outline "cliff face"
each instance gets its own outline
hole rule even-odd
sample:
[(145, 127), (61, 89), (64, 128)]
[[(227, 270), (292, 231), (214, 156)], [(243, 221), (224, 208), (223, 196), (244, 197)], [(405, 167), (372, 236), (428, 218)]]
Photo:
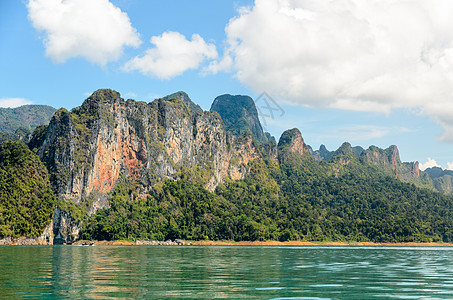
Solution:
[(401, 163), (397, 146), (391, 146), (385, 150), (375, 146), (371, 146), (366, 150), (365, 149), (360, 157), (362, 162), (367, 163), (383, 166), (389, 167), (394, 171), (396, 171), (397, 166)]
[(398, 147), (393, 145), (386, 149), (382, 149), (375, 146), (371, 146), (366, 150), (364, 150), (360, 158), (363, 163), (367, 163), (376, 165), (381, 167), (389, 172), (393, 173), (396, 178), (399, 178), (405, 181), (409, 181), (414, 180), (420, 177), (419, 165), (418, 162), (404, 163), (401, 162)]
[(300, 157), (308, 154), (311, 158), (310, 153), (310, 149), (305, 143), (302, 137), (301, 133), (298, 128), (294, 128), (283, 132), (279, 140), (278, 147), (278, 157), (281, 162), (288, 162), (295, 157)]
[(325, 145), (321, 144), (319, 150), (312, 151), (311, 153), (314, 159), (319, 162), (322, 161), (329, 161), (332, 156), (334, 152), (332, 151), (328, 151)]
[(340, 146), (340, 148), (335, 151), (332, 155), (330, 159), (330, 162), (339, 163), (342, 165), (347, 165), (351, 163), (352, 162), (357, 162), (358, 154), (356, 147), (352, 147), (350, 143), (346, 142)]
[(374, 146), (369, 147), (366, 151), (365, 149), (360, 157), (361, 162), (365, 164), (371, 164), (376, 166), (382, 170), (385, 173), (393, 177), (402, 181), (412, 183), (418, 186), (441, 192), (446, 194), (451, 193), (451, 184), (448, 179), (442, 183), (438, 180), (434, 178), (430, 178), (429, 173), (420, 171), (418, 162), (402, 162), (399, 155), (398, 147), (393, 145), (386, 149), (382, 149)]
[(247, 132), (251, 132), (252, 136), (258, 143), (262, 143), (268, 141), (268, 137), (269, 136), (270, 142), (273, 138), (269, 135), (267, 137), (263, 131), (255, 104), (252, 98), (248, 96), (235, 95), (235, 96), (227, 94), (216, 97), (211, 107), (211, 111), (218, 112), (224, 122), (226, 129), (237, 136), (241, 136)]
[(178, 176), (178, 172), (188, 169), (192, 170), (195, 178), (211, 191), (228, 176), (234, 179), (241, 179), (246, 174), (248, 161), (258, 158), (259, 152), (250, 135), (240, 138), (227, 135), (222, 119), (216, 112), (200, 112), (196, 107), (188, 108), (186, 94), (171, 96), (148, 103), (131, 100), (124, 101), (117, 92), (110, 90), (99, 90), (94, 93), (79, 107), (69, 112), (63, 109), (56, 112), (49, 125), (38, 154), (49, 168), (54, 185), (59, 197), (77, 203), (83, 200), (91, 203), (91, 214), (99, 208), (109, 206), (105, 195), (111, 191), (117, 182), (124, 179), (139, 181), (145, 190), (162, 180)]
[(161, 99), (166, 100), (170, 100), (179, 99), (183, 101), (189, 108), (193, 114), (198, 113), (202, 113), (203, 111), (203, 109), (198, 105), (193, 102), (185, 92), (181, 91), (174, 93), (163, 98)]

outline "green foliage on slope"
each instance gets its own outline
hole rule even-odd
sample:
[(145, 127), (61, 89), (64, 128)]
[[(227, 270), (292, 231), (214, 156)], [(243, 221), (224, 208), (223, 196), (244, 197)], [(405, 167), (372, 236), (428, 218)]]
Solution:
[(22, 127), (31, 132), (36, 126), (44, 124), (48, 124), (52, 116), (55, 111), (55, 108), (49, 106), (43, 105), (25, 105), (20, 107), (14, 108), (0, 108), (0, 131), (5, 133), (14, 134), (18, 128)]
[(252, 163), (250, 172), (244, 180), (234, 181), (228, 180), (213, 193), (206, 191), (203, 187), (188, 180), (167, 181), (157, 186), (153, 194), (137, 196), (135, 186), (125, 184), (118, 186), (111, 196), (111, 208), (100, 211), (91, 217), (84, 230), (84, 237), (98, 239), (173, 239), (178, 238), (187, 239), (277, 240), (406, 242), (453, 241), (453, 198), (399, 181), (386, 175), (373, 166), (341, 165), (341, 172), (328, 175), (330, 169), (339, 167), (334, 163), (317, 163), (308, 155), (294, 156), (286, 163), (281, 163), (280, 167), (271, 160)]
[[(346, 167), (341, 175), (325, 177), (321, 175), (310, 173), (295, 175), (299, 169), (290, 167), (282, 185), (283, 195), (288, 201), (289, 212), (286, 223), (298, 233), (311, 240), (341, 240), (387, 242), (406, 242), (453, 241), (453, 198), (425, 189), (418, 188), (412, 184), (401, 182), (380, 172), (377, 167), (352, 165)], [(308, 208), (301, 211), (301, 207)]]
[(216, 238), (213, 234), (217, 231), (212, 226), (212, 212), (216, 210), (218, 205), (213, 194), (209, 192), (199, 185), (184, 180), (176, 181), (167, 180), (157, 186), (157, 192), (153, 195), (138, 196), (134, 184), (122, 183), (118, 185), (111, 195), (110, 202), (110, 208), (101, 210), (89, 219), (84, 229), (83, 238), (90, 239), (129, 239), (138, 238), (159, 240), (181, 238), (193, 239)]
[(13, 237), (25, 236), (30, 237), (35, 237), (40, 235), (46, 225), (48, 225), (51, 219), (55, 202), (55, 197), (50, 187), (47, 170), (36, 155), (30, 151), (28, 147), (20, 142), (11, 142), (0, 143), (0, 237), (8, 236)]
[(31, 135), (31, 132), (27, 129), (23, 127), (18, 127), (14, 133), (12, 133), (0, 132), (0, 143), (2, 143), (8, 141), (14, 141), (27, 142)]

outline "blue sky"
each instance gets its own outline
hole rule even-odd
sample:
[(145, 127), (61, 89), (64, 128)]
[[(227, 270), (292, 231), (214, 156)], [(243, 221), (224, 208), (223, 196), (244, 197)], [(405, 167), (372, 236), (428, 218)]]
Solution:
[(55, 0), (34, 0), (30, 1), (0, 1), (0, 106), (12, 106), (28, 103), (43, 104), (70, 109), (78, 106), (97, 88), (111, 88), (120, 92), (124, 98), (148, 101), (182, 90), (188, 93), (192, 100), (208, 110), (215, 97), (222, 94), (246, 94), (256, 99), (265, 91), (285, 113), (261, 118), (265, 129), (278, 138), (285, 129), (296, 127), (300, 129), (306, 142), (316, 149), (323, 143), (330, 150), (335, 150), (345, 141), (364, 147), (374, 145), (384, 148), (396, 144), (403, 161), (418, 161), (426, 166), (435, 165), (453, 169), (453, 24), (451, 20), (453, 5), (445, 1), (362, 1), (356, 0), (318, 1), (287, 0), (223, 1)]

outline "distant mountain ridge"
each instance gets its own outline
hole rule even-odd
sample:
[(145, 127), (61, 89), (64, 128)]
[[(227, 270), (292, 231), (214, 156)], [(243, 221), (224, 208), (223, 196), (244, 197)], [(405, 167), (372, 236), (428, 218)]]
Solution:
[(439, 191), (446, 194), (453, 194), (453, 171), (451, 170), (444, 170), (441, 168), (437, 167), (433, 167), (425, 170), (424, 173), (428, 174), (432, 181), (435, 188)]
[(355, 163), (367, 165), (374, 165), (380, 168), (385, 173), (403, 181), (416, 184), (418, 186), (437, 190), (444, 193), (449, 194), (450, 190), (441, 189), (440, 187), (433, 182), (428, 174), (419, 170), (419, 162), (401, 162), (398, 148), (394, 144), (386, 149), (382, 149), (373, 145), (366, 149), (359, 146), (352, 147), (347, 141), (335, 151), (328, 151), (324, 145), (321, 145), (319, 150), (313, 151), (312, 149), (310, 152), (314, 159), (319, 162), (323, 161), (336, 162), (343, 164)]
[(0, 108), (0, 131), (5, 133), (14, 134), (18, 128), (23, 128), (32, 132), (34, 128), (39, 125), (48, 124), (52, 116), (56, 109), (50, 106), (44, 105), (26, 105), (15, 108)]

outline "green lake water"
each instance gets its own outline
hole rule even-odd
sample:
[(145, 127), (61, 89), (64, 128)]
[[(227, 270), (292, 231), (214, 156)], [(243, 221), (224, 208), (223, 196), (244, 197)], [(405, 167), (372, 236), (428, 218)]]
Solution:
[(173, 298), (208, 299), (212, 298), (283, 299), (453, 299), (453, 248), (389, 247), (328, 247), (190, 246), (0, 246), (0, 299), (19, 299), (23, 298), (46, 299), (158, 299)]

